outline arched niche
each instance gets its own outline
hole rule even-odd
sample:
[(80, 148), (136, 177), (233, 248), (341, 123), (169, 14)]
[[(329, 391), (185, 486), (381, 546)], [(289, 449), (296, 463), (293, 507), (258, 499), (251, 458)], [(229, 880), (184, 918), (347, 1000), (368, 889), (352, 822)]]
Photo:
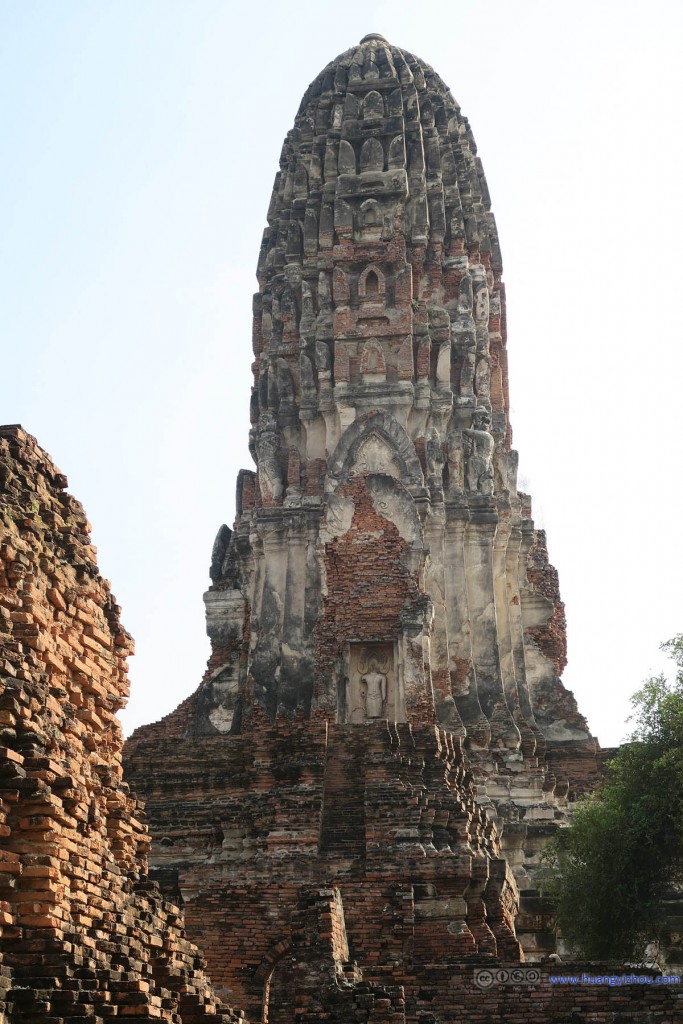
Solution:
[(363, 116), (364, 120), (381, 120), (384, 116), (384, 102), (381, 94), (377, 90), (372, 90), (366, 94), (363, 100)]
[(296, 170), (294, 180), (294, 197), (297, 199), (306, 199), (308, 195), (308, 174), (306, 169), (303, 164), (299, 164)]
[(338, 168), (339, 174), (356, 174), (356, 157), (354, 149), (352, 145), (348, 140), (342, 139), (339, 144), (338, 157)]
[(365, 344), (362, 351), (360, 361), (360, 373), (361, 377), (364, 381), (375, 382), (386, 381), (386, 361), (383, 349), (379, 341), (375, 339), (369, 339)]
[(384, 171), (384, 150), (381, 142), (375, 138), (370, 138), (365, 140), (361, 148), (360, 157), (360, 172), (379, 171)]
[(424, 479), (421, 466), (413, 443), (404, 429), (392, 415), (385, 411), (377, 411), (357, 418), (345, 431), (328, 461), (327, 490), (332, 491), (351, 476), (356, 463), (359, 450), (365, 441), (373, 435), (386, 446), (389, 464), (394, 463), (398, 470), (398, 478), (410, 492), (415, 494), (424, 490)]
[[(415, 498), (403, 484), (397, 457), (386, 441), (373, 431), (362, 439), (347, 482), (327, 502), (328, 509), (321, 535), (325, 543), (325, 574), (329, 603), (326, 610), (334, 624), (333, 633), (340, 645), (336, 663), (328, 675), (336, 693), (338, 722), (356, 724), (384, 719), (402, 723), (407, 717), (406, 688), (414, 695), (429, 688), (428, 660), (425, 650), (431, 622), (431, 606), (419, 584), (425, 556), (424, 533)], [(366, 460), (368, 450), (380, 455), (378, 472), (374, 472), (373, 456)]]
[(383, 301), (386, 294), (386, 281), (385, 276), (381, 269), (375, 264), (371, 264), (365, 268), (359, 276), (358, 285), (358, 296), (361, 301)]
[(361, 205), (357, 217), (357, 222), (360, 239), (364, 241), (376, 241), (380, 239), (382, 235), (383, 225), (383, 215), (382, 210), (378, 202), (373, 199), (367, 199)]
[(261, 987), (262, 995), (262, 1003), (261, 1020), (262, 1024), (278, 1024), (289, 1019), (287, 1005), (292, 1003), (294, 994), (291, 964), (291, 943), (289, 939), (283, 939), (267, 951), (254, 975), (255, 983)]
[(403, 135), (399, 135), (394, 138), (390, 144), (388, 156), (388, 163), (389, 169), (395, 169), (404, 168), (406, 164), (405, 140)]

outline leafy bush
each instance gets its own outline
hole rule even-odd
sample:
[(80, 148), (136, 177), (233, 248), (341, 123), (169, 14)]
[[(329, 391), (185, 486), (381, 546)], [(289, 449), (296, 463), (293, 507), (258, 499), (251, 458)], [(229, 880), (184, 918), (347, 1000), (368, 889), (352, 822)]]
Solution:
[(555, 898), (560, 929), (569, 946), (590, 959), (641, 956), (647, 943), (659, 939), (663, 927), (662, 899), (683, 876), (683, 633), (662, 646), (677, 664), (674, 681), (669, 683), (663, 674), (649, 679), (633, 697), (635, 730), (608, 766), (606, 781), (599, 793), (579, 803), (568, 828), (562, 829), (547, 847), (545, 858), (550, 870), (546, 892)]

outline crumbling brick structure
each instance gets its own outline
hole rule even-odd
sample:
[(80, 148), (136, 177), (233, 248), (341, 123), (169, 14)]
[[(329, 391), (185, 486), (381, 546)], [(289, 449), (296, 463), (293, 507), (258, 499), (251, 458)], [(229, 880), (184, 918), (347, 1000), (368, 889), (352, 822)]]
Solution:
[[(264, 1000), (264, 964), (276, 968), (268, 999), (283, 1001), (279, 986), (291, 982), (286, 963), (277, 968), (277, 961), (288, 954), (301, 891), (339, 889), (343, 904), (349, 947), (367, 979), (403, 984), (416, 964), (443, 964), (482, 952), (519, 962), (521, 952), (513, 930), (518, 901), (516, 885), (500, 854), (496, 828), (476, 801), (472, 775), (463, 756), (460, 739), (436, 727), (327, 725), (304, 722), (282, 723), (235, 737), (158, 738), (153, 742), (131, 741), (126, 772), (138, 784), (144, 772), (147, 805), (158, 837), (155, 858), (165, 886), (180, 887), (189, 929), (199, 934), (214, 976), (229, 989), (230, 998), (255, 1018)], [(177, 763), (169, 786), (170, 759)]]
[(18, 426), (0, 429), (0, 639), (2, 647), (0, 721), (0, 1017), (15, 1024), (58, 1024), (67, 1019), (101, 1021), (115, 1017), (173, 1022), (237, 1021), (238, 1017), (218, 1000), (203, 970), (203, 955), (186, 937), (182, 915), (147, 878), (148, 830), (121, 774), (122, 734), (116, 714), (128, 694), (126, 658), (134, 646), (119, 621), (119, 610), (105, 580), (98, 573), (87, 520), (80, 504), (65, 491), (66, 480), (32, 438)]

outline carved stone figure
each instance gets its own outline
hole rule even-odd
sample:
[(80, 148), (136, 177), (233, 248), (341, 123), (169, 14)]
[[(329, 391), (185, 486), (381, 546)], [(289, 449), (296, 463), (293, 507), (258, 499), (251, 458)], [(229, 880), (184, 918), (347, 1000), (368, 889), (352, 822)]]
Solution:
[(313, 297), (311, 288), (307, 281), (302, 281), (302, 313), (300, 323), (300, 334), (304, 336), (314, 328), (316, 319)]
[(319, 373), (329, 373), (331, 368), (331, 362), (329, 346), (323, 341), (318, 340), (315, 344), (315, 356), (316, 366)]
[(448, 493), (452, 495), (463, 491), (464, 487), (464, 456), (462, 439), (462, 435), (460, 431), (454, 431), (448, 435), (446, 456), (448, 469)]
[(269, 306), (267, 308), (264, 299), (264, 307), (262, 317), (262, 323), (261, 330), (264, 350), (267, 352), (272, 348), (273, 336), (274, 336), (272, 316)]
[(349, 304), (350, 300), (350, 290), (348, 277), (344, 271), (336, 265), (333, 272), (333, 295), (335, 303), (339, 306), (345, 306)]
[(275, 418), (271, 413), (266, 413), (262, 416), (256, 441), (256, 446), (259, 486), (264, 499), (270, 499), (276, 502), (282, 497), (283, 489), (282, 471), (280, 460), (280, 450), (281, 446), (280, 437)]
[(291, 284), (286, 279), (281, 296), (281, 314), (284, 319), (293, 319), (296, 312), (296, 304)]
[(480, 408), (474, 411), (472, 428), (463, 431), (467, 458), (466, 475), (467, 490), (487, 495), (493, 494), (494, 488), (494, 478), (492, 460), (494, 445), (494, 439), (490, 431), (491, 418), (487, 410)]
[(386, 374), (386, 364), (383, 350), (380, 344), (374, 339), (371, 339), (366, 342), (361, 355), (360, 366), (361, 376), (376, 379), (384, 378)]
[(211, 557), (210, 576), (212, 581), (220, 579), (222, 575), (225, 557), (229, 546), (232, 535), (232, 531), (227, 525), (223, 524), (219, 529), (213, 545)]
[(458, 315), (471, 315), (473, 307), (473, 297), (472, 280), (469, 274), (465, 274), (460, 281), (458, 301)]
[(272, 296), (271, 310), (273, 331), (273, 337), (277, 339), (281, 338), (282, 334), (283, 325), (280, 300), (276, 294)]
[(310, 357), (303, 351), (300, 356), (300, 377), (301, 383), (302, 401), (310, 402), (315, 400), (316, 394), (316, 389), (312, 363)]
[(519, 452), (513, 449), (508, 452), (507, 457), (507, 487), (513, 494), (517, 495), (518, 484)]
[(416, 362), (416, 370), (417, 380), (421, 383), (427, 383), (429, 379), (431, 364), (431, 352), (432, 344), (429, 334), (425, 334), (420, 337), (417, 345)]
[(474, 384), (476, 357), (476, 330), (472, 312), (473, 297), (472, 292), (472, 280), (467, 274), (460, 280), (457, 317), (453, 325), (453, 339), (457, 352), (461, 360), (460, 393), (464, 396), (470, 396), (474, 394)]
[(474, 339), (468, 337), (462, 353), (462, 362), (460, 382), (460, 393), (464, 396), (472, 395), (474, 392), (473, 383), (474, 385), (475, 362), (476, 356)]
[(486, 279), (478, 279), (474, 299), (474, 318), (477, 324), (487, 324), (489, 317), (489, 294)]
[[(261, 410), (265, 410), (269, 407), (270, 397), (270, 384), (269, 380), (270, 376), (267, 358), (263, 357), (260, 362), (258, 382), (258, 404)], [(258, 420), (258, 415), (254, 418)]]
[(318, 300), (320, 312), (327, 312), (331, 309), (332, 301), (331, 291), (329, 277), (327, 273), (321, 271), (318, 280)]
[(490, 397), (490, 361), (487, 357), (483, 357), (478, 360), (476, 367), (475, 380), (476, 392), (478, 399), (485, 401), (489, 401)]
[(365, 687), (365, 712), (368, 719), (381, 718), (387, 695), (387, 676), (379, 670), (379, 666), (376, 658), (371, 658), (369, 663), (368, 670), (361, 678), (361, 682)]
[(285, 359), (281, 357), (276, 361), (276, 373), (279, 401), (281, 407), (289, 407), (293, 406), (295, 397), (293, 377), (290, 369)]
[(434, 427), (430, 427), (425, 436), (425, 450), (427, 473), (427, 480), (430, 487), (438, 489), (442, 488), (443, 478), (444, 457), (441, 446), (441, 440), (438, 432)]

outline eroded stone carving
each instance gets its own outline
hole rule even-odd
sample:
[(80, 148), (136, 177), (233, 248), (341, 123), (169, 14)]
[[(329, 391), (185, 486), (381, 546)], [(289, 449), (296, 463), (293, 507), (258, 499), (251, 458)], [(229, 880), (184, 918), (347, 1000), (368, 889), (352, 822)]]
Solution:
[(231, 529), (224, 524), (219, 529), (213, 546), (211, 558), (210, 575), (211, 580), (215, 580), (220, 579), (223, 574), (224, 563), (232, 535)]
[(282, 497), (283, 489), (282, 469), (280, 459), (281, 441), (275, 418), (271, 413), (265, 413), (261, 420), (256, 440), (256, 446), (259, 487), (264, 500), (270, 499), (276, 503)]
[(365, 699), (365, 713), (367, 719), (381, 718), (387, 696), (387, 675), (379, 671), (379, 666), (376, 658), (371, 658), (368, 667), (368, 671), (360, 677), (361, 691)]
[(452, 429), (447, 438), (446, 455), (448, 470), (448, 495), (454, 495), (464, 490), (464, 450), (462, 432)]
[(287, 362), (284, 358), (278, 358), (276, 362), (276, 375), (280, 409), (283, 411), (292, 409), (294, 405), (295, 395), (294, 384), (292, 374)]
[(363, 349), (360, 362), (360, 373), (364, 379), (372, 381), (379, 381), (386, 378), (386, 365), (384, 353), (380, 344), (374, 339), (370, 339), (366, 343)]
[(347, 701), (347, 713), (349, 721), (357, 724), (384, 718), (393, 719), (396, 713), (395, 702), (395, 675), (391, 645), (378, 643), (351, 646), (349, 669)]
[(494, 446), (494, 438), (490, 432), (491, 418), (487, 410), (482, 408), (475, 410), (473, 417), (473, 426), (463, 431), (467, 459), (466, 468), (466, 481), (468, 490), (486, 495), (493, 495), (494, 485), (494, 479), (492, 461)]
[(318, 301), (320, 314), (330, 311), (332, 303), (332, 297), (329, 277), (326, 272), (321, 271), (318, 278)]
[[(425, 442), (425, 450), (427, 469), (427, 482), (434, 492), (442, 492), (443, 479), (444, 457), (441, 444), (441, 439), (438, 432), (434, 427), (430, 427), (426, 435)], [(433, 496), (437, 497), (437, 493)]]
[(302, 313), (299, 328), (300, 336), (304, 336), (310, 332), (315, 326), (316, 316), (314, 302), (311, 288), (307, 281), (302, 281)]
[(315, 400), (316, 392), (315, 380), (311, 360), (307, 354), (302, 352), (300, 356), (300, 372), (302, 399), (303, 402), (310, 403)]
[(456, 318), (453, 327), (453, 337), (461, 363), (460, 382), (460, 393), (464, 396), (473, 395), (476, 358), (476, 333), (474, 320), (472, 314), (473, 303), (472, 280), (469, 274), (465, 274), (460, 281)]
[(386, 441), (376, 434), (372, 433), (363, 440), (356, 449), (355, 457), (350, 470), (350, 476), (385, 473), (398, 479), (401, 477), (401, 471), (391, 447)]

